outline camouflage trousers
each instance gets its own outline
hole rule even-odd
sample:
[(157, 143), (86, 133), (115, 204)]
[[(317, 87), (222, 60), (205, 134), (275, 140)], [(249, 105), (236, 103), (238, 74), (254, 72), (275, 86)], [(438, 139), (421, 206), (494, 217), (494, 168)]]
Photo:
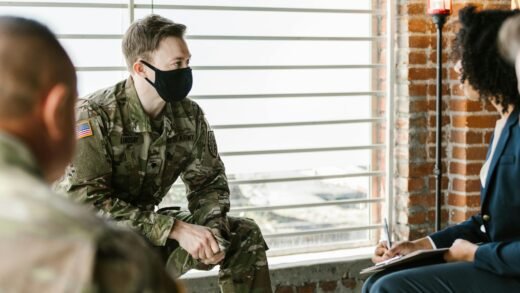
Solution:
[[(272, 292), (266, 253), (267, 248), (259, 227), (252, 219), (227, 216), (231, 234), (230, 245), (226, 253), (225, 259), (220, 263), (219, 280), (219, 285), (221, 292), (229, 293), (234, 292), (238, 293), (249, 292), (259, 293)], [(201, 263), (195, 259), (185, 250), (180, 247), (177, 242), (173, 240), (169, 240), (165, 246), (161, 248), (161, 254), (166, 263), (168, 270), (174, 272), (178, 277), (191, 269), (208, 270), (212, 269), (215, 265), (206, 265)], [(192, 215), (186, 211), (175, 211), (169, 210), (168, 214), (181, 221), (194, 224)]]

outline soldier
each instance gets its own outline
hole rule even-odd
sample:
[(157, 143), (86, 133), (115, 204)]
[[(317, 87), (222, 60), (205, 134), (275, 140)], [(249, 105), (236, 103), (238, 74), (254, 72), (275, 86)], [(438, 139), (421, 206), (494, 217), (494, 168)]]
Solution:
[[(0, 20), (0, 260), (0, 292), (177, 292), (175, 284), (161, 264), (160, 259), (141, 237), (133, 232), (110, 226), (87, 209), (53, 193), (47, 183), (56, 180), (64, 171), (72, 156), (75, 143), (74, 118), (74, 107), (76, 100), (76, 75), (71, 61), (53, 34), (44, 26), (34, 21), (16, 17), (2, 16)], [(136, 249), (142, 252), (135, 254)]]
[[(108, 88), (97, 91), (80, 101), (77, 110), (77, 126), (80, 130), (77, 153), (65, 176), (56, 184), (56, 188), (76, 200), (87, 203), (97, 208), (101, 214), (110, 217), (121, 224), (134, 228), (160, 248), (167, 266), (182, 275), (191, 268), (208, 269), (220, 263), (219, 284), (222, 292), (271, 292), (271, 287), (266, 254), (267, 247), (259, 228), (252, 219), (228, 217), (229, 205), (229, 190), (224, 167), (218, 153), (214, 135), (200, 107), (193, 101), (186, 98), (192, 86), (192, 75), (189, 67), (190, 53), (184, 38), (185, 26), (156, 15), (151, 15), (132, 24), (124, 35), (122, 48), (131, 77)], [(188, 211), (165, 209), (155, 210), (180, 175), (187, 188)]]

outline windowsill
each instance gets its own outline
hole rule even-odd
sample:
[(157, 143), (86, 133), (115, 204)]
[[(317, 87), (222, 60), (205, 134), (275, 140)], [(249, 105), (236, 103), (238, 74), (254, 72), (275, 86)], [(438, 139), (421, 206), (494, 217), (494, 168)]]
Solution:
[[(368, 247), (364, 247), (352, 249), (346, 249), (315, 253), (310, 253), (270, 257), (268, 259), (270, 270), (282, 269), (294, 267), (299, 267), (315, 265), (327, 263), (344, 262), (361, 259), (371, 258), (375, 247), (372, 246)], [(219, 267), (218, 266), (209, 271), (191, 270), (182, 276), (181, 279), (193, 279), (217, 276)]]

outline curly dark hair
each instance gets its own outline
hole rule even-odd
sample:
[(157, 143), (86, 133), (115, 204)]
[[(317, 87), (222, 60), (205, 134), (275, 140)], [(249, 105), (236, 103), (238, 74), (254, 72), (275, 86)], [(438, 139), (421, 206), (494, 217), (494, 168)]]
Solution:
[(459, 20), (461, 27), (456, 36), (453, 57), (457, 60), (461, 60), (462, 64), (462, 69), (461, 82), (468, 81), (471, 86), (479, 92), (481, 98), (487, 100), (492, 100), (503, 107), (505, 112), (510, 104), (516, 107), (520, 106), (520, 97), (517, 85), (517, 79), (514, 66), (510, 64), (500, 56), (497, 41), (499, 31), (502, 24), (507, 18), (520, 12), (519, 10), (510, 11), (508, 10), (487, 10), (477, 11), (476, 6), (467, 6), (459, 11)]

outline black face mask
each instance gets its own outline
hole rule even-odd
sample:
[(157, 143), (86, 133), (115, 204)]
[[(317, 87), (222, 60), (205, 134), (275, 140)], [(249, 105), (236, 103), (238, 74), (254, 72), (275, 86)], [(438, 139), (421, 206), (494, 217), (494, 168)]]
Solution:
[(158, 69), (145, 61), (141, 60), (141, 62), (150, 68), (155, 72), (155, 82), (153, 82), (149, 79), (145, 78), (156, 90), (162, 99), (167, 102), (175, 102), (183, 100), (187, 96), (190, 91), (192, 87), (193, 80), (192, 75), (192, 71), (190, 67), (185, 68), (167, 71), (163, 71)]

